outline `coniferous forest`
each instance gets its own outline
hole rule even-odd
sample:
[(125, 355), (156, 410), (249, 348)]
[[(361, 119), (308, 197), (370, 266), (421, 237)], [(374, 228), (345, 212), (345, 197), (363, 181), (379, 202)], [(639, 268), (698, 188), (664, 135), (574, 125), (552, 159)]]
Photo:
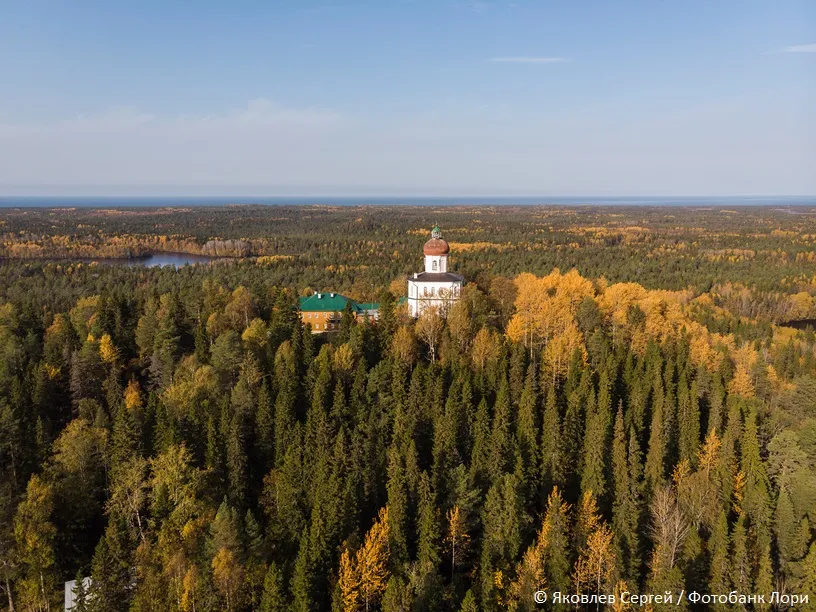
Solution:
[[(63, 609), (64, 582), (77, 579), (74, 611), (476, 611), (586, 608), (579, 602), (553, 600), (553, 593), (615, 596), (615, 604), (592, 603), (587, 609), (787, 609), (791, 596), (810, 595), (797, 609), (816, 609), (816, 335), (807, 320), (816, 320), (816, 209), (636, 207), (224, 207), (180, 209), (10, 209), (0, 212), (0, 605), (19, 612)], [(441, 225), (450, 244), (452, 269), (467, 279), (462, 297), (444, 318), (430, 312), (414, 321), (402, 303), (408, 274), (422, 269), (422, 247), (434, 222)], [(337, 332), (316, 335), (299, 320), (298, 297), (326, 290), (381, 304), (376, 323), (344, 313)], [(171, 251), (213, 256), (213, 262), (175, 269), (120, 265), (115, 259)], [(763, 595), (766, 601), (692, 603), (680, 593)], [(637, 597), (667, 592), (674, 600), (639, 606)], [(534, 592), (548, 592), (547, 604), (536, 604)]]

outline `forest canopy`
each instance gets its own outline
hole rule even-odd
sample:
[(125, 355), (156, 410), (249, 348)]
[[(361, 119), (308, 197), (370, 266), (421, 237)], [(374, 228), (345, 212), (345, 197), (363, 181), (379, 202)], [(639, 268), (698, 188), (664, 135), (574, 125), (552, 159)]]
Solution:
[[(77, 578), (77, 611), (533, 610), (535, 591), (594, 594), (635, 593), (808, 594), (816, 604), (816, 333), (777, 324), (816, 316), (815, 211), (621, 208), (228, 207), (197, 210), (4, 210), (0, 286), (0, 590), (8, 610), (48, 610), (62, 605), (63, 582)], [(407, 275), (421, 266), (421, 246), (433, 222), (442, 225), (451, 244), (451, 265), (468, 283), (445, 319), (431, 312), (414, 321), (400, 302)], [(335, 333), (315, 335), (297, 316), (298, 297), (314, 289), (380, 303), (378, 321), (345, 317)], [(215, 240), (226, 259), (178, 269), (131, 267), (80, 261), (170, 250), (200, 253)]]

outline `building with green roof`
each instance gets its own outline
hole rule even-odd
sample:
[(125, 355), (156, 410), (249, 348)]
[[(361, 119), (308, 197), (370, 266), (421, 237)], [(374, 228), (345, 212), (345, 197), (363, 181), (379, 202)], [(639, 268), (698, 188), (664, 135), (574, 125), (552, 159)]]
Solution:
[(375, 303), (359, 303), (338, 293), (330, 292), (317, 292), (309, 296), (300, 298), (299, 303), (300, 316), (303, 323), (311, 326), (313, 333), (322, 333), (338, 329), (344, 311), (349, 307), (358, 320), (368, 319), (375, 321), (378, 317), (379, 304)]

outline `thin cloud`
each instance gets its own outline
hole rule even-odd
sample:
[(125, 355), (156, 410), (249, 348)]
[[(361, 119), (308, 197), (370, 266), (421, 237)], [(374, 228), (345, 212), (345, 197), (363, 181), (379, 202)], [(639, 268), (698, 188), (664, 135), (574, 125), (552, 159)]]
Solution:
[(808, 44), (789, 46), (782, 51), (788, 53), (816, 53), (816, 43), (812, 43)]
[(496, 63), (509, 63), (532, 64), (546, 64), (563, 63), (569, 61), (565, 58), (561, 57), (541, 57), (519, 56), (517, 57), (495, 57), (490, 59), (491, 62)]

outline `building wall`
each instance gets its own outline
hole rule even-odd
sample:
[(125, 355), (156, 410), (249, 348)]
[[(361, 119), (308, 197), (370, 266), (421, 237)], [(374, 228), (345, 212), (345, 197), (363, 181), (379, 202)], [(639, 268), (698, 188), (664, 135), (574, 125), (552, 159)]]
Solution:
[[(430, 307), (434, 307), (439, 309), (443, 315), (459, 297), (461, 294), (462, 282), (416, 282), (409, 279), (408, 284), (408, 302), (410, 313), (415, 317), (419, 316), (424, 310)], [(447, 295), (440, 295), (440, 289), (446, 290)]]
[[(318, 312), (301, 312), (300, 317), (303, 324), (311, 324), (313, 333), (322, 333), (339, 329), (340, 324), (342, 317), (342, 312), (330, 311), (322, 311)], [(377, 311), (368, 311), (369, 320), (377, 320)], [(358, 322), (363, 321), (366, 317), (365, 313), (357, 313), (356, 318)]]
[[(425, 261), (425, 272), (437, 272), (442, 273), (447, 272), (447, 255), (440, 255), (436, 256), (426, 255), (424, 259)], [(434, 263), (437, 266), (434, 268)]]

